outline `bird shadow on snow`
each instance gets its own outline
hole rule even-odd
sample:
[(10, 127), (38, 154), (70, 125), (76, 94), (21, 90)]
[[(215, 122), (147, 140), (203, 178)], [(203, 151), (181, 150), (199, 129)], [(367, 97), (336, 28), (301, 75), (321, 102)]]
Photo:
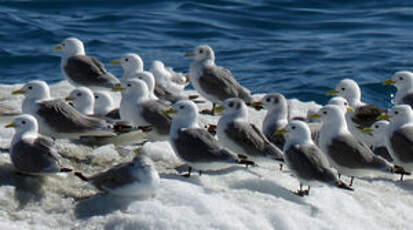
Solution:
[(229, 185), (233, 189), (245, 189), (250, 191), (257, 192), (270, 195), (284, 199), (288, 201), (303, 205), (309, 205), (313, 209), (318, 209), (310, 204), (306, 203), (302, 197), (296, 195), (291, 191), (283, 187), (272, 181), (268, 180), (244, 179), (246, 180), (237, 181)]
[(14, 193), (14, 197), (18, 204), (18, 209), (23, 209), (31, 202), (37, 202), (41, 201), (44, 197), (44, 193), (43, 186), (45, 182), (45, 178), (40, 176), (32, 176), (19, 174), (16, 172), (11, 164), (2, 164), (0, 167), (0, 186), (7, 185), (15, 187)]
[(132, 202), (146, 199), (146, 197), (139, 198), (125, 197), (118, 196), (110, 194), (104, 194), (100, 193), (91, 197), (77, 202), (75, 208), (74, 213), (76, 218), (81, 219), (86, 219), (95, 216), (105, 215), (119, 210), (126, 210), (127, 208)]

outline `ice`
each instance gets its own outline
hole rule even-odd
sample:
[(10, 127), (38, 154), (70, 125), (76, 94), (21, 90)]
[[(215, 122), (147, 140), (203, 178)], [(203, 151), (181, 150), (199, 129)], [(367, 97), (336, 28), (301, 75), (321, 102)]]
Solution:
[[(349, 229), (409, 229), (413, 219), (413, 200), (412, 196), (413, 180), (408, 177), (406, 181), (399, 183), (397, 175), (374, 178), (355, 179), (354, 193), (327, 186), (313, 187), (308, 197), (299, 197), (290, 192), (298, 189), (298, 182), (287, 169), (280, 171), (277, 163), (270, 161), (258, 162), (258, 167), (248, 167), (235, 166), (223, 170), (206, 172), (200, 177), (195, 171), (190, 178), (181, 177), (175, 169), (182, 164), (176, 156), (167, 142), (147, 142), (140, 151), (153, 159), (161, 177), (161, 183), (154, 197), (141, 200), (129, 199), (108, 195), (95, 195), (98, 191), (93, 187), (70, 174), (41, 178), (20, 176), (15, 173), (8, 154), (3, 150), (0, 154), (0, 229), (197, 229)], [(57, 144), (63, 163), (89, 175), (102, 171), (118, 163), (132, 159), (134, 155), (122, 153), (120, 146), (106, 145), (96, 148), (75, 144), (65, 140), (58, 140)], [(22, 97), (10, 96), (10, 92), (22, 85), (2, 85), (0, 89), (1, 103), (19, 110)], [(0, 147), (8, 149), (14, 130), (2, 128), (11, 117), (0, 120)], [(308, 110), (316, 109), (317, 105), (311, 102), (302, 103), (296, 100), (289, 100), (298, 108), (290, 114), (305, 115)], [(51, 86), (54, 97), (65, 97), (72, 88), (64, 81)], [(250, 121), (260, 126), (265, 112), (250, 110)], [(201, 117), (202, 125), (216, 124), (218, 118), (207, 115)], [(210, 103), (198, 104), (202, 108), (211, 107)], [(136, 149), (136, 145), (125, 148)], [(115, 94), (118, 102), (120, 94)], [(254, 95), (258, 98), (263, 95)]]

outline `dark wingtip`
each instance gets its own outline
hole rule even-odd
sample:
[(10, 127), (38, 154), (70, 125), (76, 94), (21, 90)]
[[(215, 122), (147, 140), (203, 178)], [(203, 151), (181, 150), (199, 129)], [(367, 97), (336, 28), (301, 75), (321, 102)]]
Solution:
[(243, 159), (241, 159), (237, 162), (240, 164), (242, 164), (248, 167), (249, 166), (254, 166), (256, 165), (254, 161)]
[(150, 132), (152, 130), (152, 126), (140, 126), (139, 129), (143, 132)]
[(78, 177), (82, 180), (84, 181), (88, 181), (88, 178), (85, 176), (80, 172), (75, 172), (74, 175)]
[(348, 185), (341, 181), (340, 180), (337, 184), (337, 187), (343, 189), (351, 191), (353, 191), (355, 190)]
[(60, 172), (71, 172), (74, 170), (70, 168), (62, 168), (61, 167)]

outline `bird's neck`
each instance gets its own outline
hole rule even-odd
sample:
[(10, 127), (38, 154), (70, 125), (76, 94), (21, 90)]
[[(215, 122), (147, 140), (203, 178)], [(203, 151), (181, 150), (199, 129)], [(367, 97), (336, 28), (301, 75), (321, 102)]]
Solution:
[(314, 144), (311, 138), (311, 135), (310, 135), (303, 136), (299, 136), (301, 137), (294, 136), (288, 137), (285, 144), (283, 150), (285, 151), (292, 146), (297, 145), (303, 146), (304, 145), (314, 145)]
[(270, 125), (275, 123), (280, 126), (283, 126), (288, 124), (288, 113), (287, 109), (275, 109), (271, 110), (272, 109), (268, 110), (266, 116), (265, 115), (263, 126), (265, 127), (269, 127)]
[(172, 138), (176, 138), (178, 134), (179, 130), (186, 128), (199, 128), (199, 125), (198, 118), (195, 114), (195, 117), (194, 114), (189, 114), (189, 116), (181, 117), (175, 117), (172, 121), (171, 127), (170, 130), (170, 135)]
[(96, 103), (94, 109), (94, 114), (101, 115), (105, 115), (110, 112), (113, 108), (113, 106), (109, 104), (107, 106), (106, 104), (103, 106), (96, 106)]
[(85, 115), (92, 115), (93, 113), (93, 103), (91, 102), (85, 102), (87, 101), (83, 102), (77, 105), (75, 105), (76, 110), (77, 110), (81, 113)]
[(337, 118), (333, 120), (325, 121), (324, 121), (320, 132), (327, 136), (331, 137), (335, 135), (333, 134), (340, 133), (349, 133), (348, 127), (345, 119), (344, 115), (345, 114), (341, 115)]
[(37, 138), (38, 134), (38, 131), (35, 129), (30, 129), (32, 130), (27, 130), (19, 132), (17, 132), (14, 136), (12, 140), (11, 146), (14, 146), (19, 140), (24, 139), (33, 139)]

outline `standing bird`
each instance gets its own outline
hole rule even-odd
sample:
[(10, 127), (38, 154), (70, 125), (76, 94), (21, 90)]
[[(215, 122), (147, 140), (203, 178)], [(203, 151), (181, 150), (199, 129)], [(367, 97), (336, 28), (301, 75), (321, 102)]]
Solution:
[(277, 93), (273, 94), (268, 94), (263, 97), (261, 101), (264, 107), (267, 111), (263, 123), (262, 128), (263, 132), (268, 139), (279, 148), (283, 149), (285, 141), (286, 140), (284, 134), (275, 134), (277, 130), (284, 128), (288, 123), (288, 103), (285, 97), (282, 94)]
[(103, 116), (108, 117), (112, 119), (120, 119), (119, 108), (116, 108), (112, 97), (108, 92), (102, 91), (97, 91), (95, 92), (94, 93), (95, 102), (94, 109), (94, 114), (98, 116)]
[(55, 148), (55, 143), (51, 138), (44, 136), (38, 135), (38, 125), (37, 121), (33, 116), (26, 114), (16, 117), (12, 123), (6, 125), (6, 128), (15, 128), (16, 132), (12, 140), (10, 151), (11, 161), (18, 172), (31, 175), (37, 175), (52, 174), (62, 172), (69, 172), (73, 170), (61, 167), (58, 157), (58, 154)]
[(380, 120), (376, 122), (369, 128), (366, 128), (362, 129), (362, 132), (368, 135), (372, 135), (374, 140), (371, 147), (372, 151), (377, 155), (382, 157), (388, 161), (393, 163), (393, 160), (386, 146), (386, 140), (387, 130), (389, 126), (389, 122), (385, 120)]
[(153, 195), (156, 191), (160, 183), (160, 178), (158, 172), (157, 172), (151, 159), (144, 155), (140, 154), (134, 158), (131, 162), (121, 163), (103, 172), (90, 176), (86, 176), (79, 172), (74, 174), (84, 181), (91, 183), (94, 186), (101, 191), (124, 197), (147, 197)]
[(105, 120), (89, 117), (82, 114), (72, 107), (60, 99), (52, 99), (50, 95), (50, 89), (46, 82), (35, 80), (27, 83), (21, 89), (13, 91), (12, 94), (24, 94), (25, 98), (22, 105), (22, 109), (23, 113), (32, 115), (36, 118), (39, 124), (39, 132), (44, 135), (56, 138), (76, 138), (83, 135), (96, 135), (105, 134), (103, 135), (113, 134), (113, 125), (106, 122)]
[(223, 67), (215, 65), (215, 54), (211, 47), (207, 45), (201, 45), (196, 47), (194, 52), (188, 53), (184, 56), (191, 56), (195, 59), (191, 65), (190, 64), (189, 75), (190, 81), (193, 87), (205, 98), (212, 102), (212, 110), (204, 110), (200, 112), (202, 113), (214, 115), (216, 104), (222, 104), (224, 100), (235, 97), (244, 100), (247, 105), (254, 105), (258, 108), (258, 104), (254, 103), (250, 91), (240, 85), (229, 70)]
[(200, 128), (198, 123), (198, 110), (196, 104), (188, 100), (184, 100), (176, 103), (169, 109), (164, 112), (170, 114), (176, 113), (173, 119), (169, 135), (169, 140), (177, 156), (189, 165), (188, 172), (185, 176), (190, 176), (192, 168), (199, 170), (206, 170), (210, 169), (214, 170), (229, 166), (233, 164), (240, 164), (251, 165), (255, 163), (244, 159), (240, 159), (229, 151), (221, 146), (217, 140), (209, 133), (205, 130)]
[(394, 85), (397, 89), (397, 93), (395, 94), (394, 103), (396, 105), (402, 104), (406, 104), (412, 107), (413, 109), (413, 73), (408, 71), (398, 71), (389, 79), (383, 82), (385, 86), (386, 85)]
[(120, 82), (116, 77), (107, 71), (104, 66), (100, 61), (93, 57), (87, 56), (85, 52), (83, 43), (79, 39), (72, 37), (66, 39), (59, 45), (54, 48), (58, 51), (63, 51), (61, 62), (61, 68), (62, 72), (65, 77), (70, 83), (76, 87), (80, 86), (84, 86), (95, 89), (103, 89), (101, 88), (110, 89)]
[(363, 176), (378, 172), (385, 173), (389, 173), (394, 172), (399, 173), (391, 164), (382, 158), (375, 155), (366, 144), (357, 139), (357, 138), (348, 131), (344, 110), (335, 105), (325, 105), (320, 111), (321, 118), (323, 123), (320, 133), (319, 141), (319, 145), (322, 150), (328, 157), (331, 166), (337, 169), (338, 173), (346, 175), (351, 177), (350, 186), (352, 184), (354, 177)]
[(160, 140), (167, 138), (171, 124), (171, 118), (163, 112), (169, 107), (157, 100), (150, 99), (148, 87), (142, 80), (136, 79), (131, 79), (122, 83), (122, 87), (118, 86), (113, 89), (115, 91), (122, 91), (122, 97), (119, 110), (121, 119), (130, 123), (137, 127), (148, 126), (152, 126), (152, 131), (148, 133), (153, 139)]
[[(288, 167), (298, 179), (300, 183), (299, 190), (295, 193), (301, 196), (309, 194), (310, 189), (310, 185), (316, 184), (320, 182), (339, 187), (340, 188), (348, 190), (354, 190), (341, 181), (339, 179), (335, 173), (330, 167), (328, 160), (324, 154), (314, 143), (311, 137), (311, 130), (305, 122), (297, 120), (292, 120), (285, 128), (278, 131), (287, 134), (287, 140), (284, 149), (284, 155), (285, 161)], [(307, 190), (302, 190), (303, 184), (309, 185)]]
[(361, 99), (361, 91), (359, 86), (354, 80), (348, 79), (343, 79), (337, 86), (335, 90), (331, 90), (327, 93), (330, 95), (338, 95), (344, 97), (352, 108), (353, 108), (355, 112), (346, 114), (347, 118), (348, 127), (351, 133), (364, 141), (369, 145), (373, 141), (371, 137), (364, 135), (361, 131), (362, 128), (367, 128), (371, 126), (377, 119), (379, 115), (386, 112), (386, 110), (380, 107), (362, 102)]
[(249, 157), (256, 158), (261, 158), (266, 157), (275, 159), (283, 162), (283, 155), (281, 150), (270, 142), (268, 140), (262, 132), (253, 124), (249, 123), (248, 118), (248, 109), (243, 101), (238, 98), (231, 98), (225, 100), (223, 105), (224, 109), (224, 115), (219, 119), (217, 127), (217, 135), (220, 142), (223, 146), (238, 154), (245, 154)]
[(159, 98), (166, 101), (174, 102), (187, 98), (181, 94), (182, 90), (178, 92), (169, 89), (161, 84), (158, 84), (155, 80), (155, 78), (151, 72), (144, 71), (143, 62), (140, 56), (136, 54), (132, 53), (127, 53), (119, 60), (115, 60), (110, 63), (113, 65), (121, 65), (124, 71), (123, 77), (123, 81), (128, 81), (126, 80), (141, 78), (139, 79), (144, 80), (149, 89), (151, 99), (157, 99)]
[(409, 105), (396, 105), (385, 115), (380, 116), (381, 120), (382, 119), (390, 118), (390, 124), (387, 130), (385, 142), (390, 154), (393, 159), (395, 164), (407, 169), (408, 170), (413, 170), (413, 112)]

